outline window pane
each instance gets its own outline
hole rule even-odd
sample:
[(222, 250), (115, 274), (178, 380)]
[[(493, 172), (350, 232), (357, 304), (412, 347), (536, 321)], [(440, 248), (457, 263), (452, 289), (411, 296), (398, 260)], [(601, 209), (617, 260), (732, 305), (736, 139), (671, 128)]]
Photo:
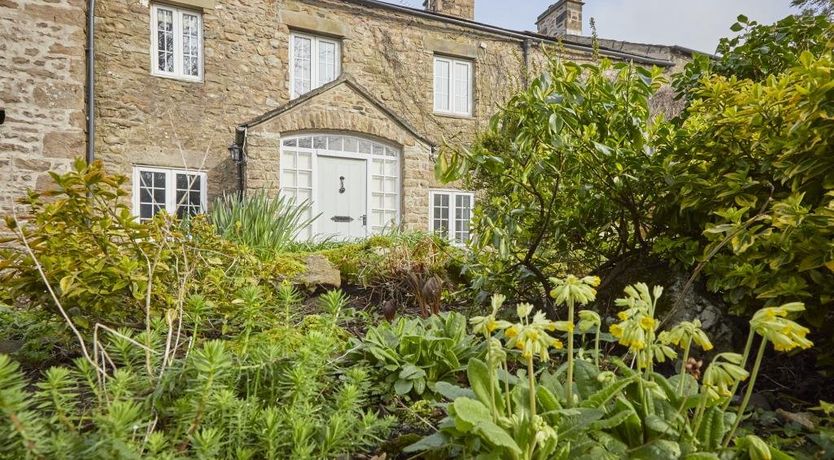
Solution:
[(433, 201), (433, 215), (432, 230), (447, 239), (449, 235), (449, 194), (435, 193)]
[(450, 109), (449, 99), (450, 83), (450, 64), (448, 61), (436, 59), (435, 64), (434, 100), (434, 104), (435, 110), (442, 111), (449, 111)]
[(470, 234), (471, 206), (471, 196), (461, 194), (455, 196), (455, 237), (454, 239), (456, 243), (465, 243), (469, 240)]
[(164, 72), (174, 72), (174, 42), (173, 19), (173, 11), (160, 8), (157, 11), (157, 69)]
[(470, 98), (470, 65), (467, 63), (455, 63), (455, 88), (454, 86), (455, 103), (454, 112), (462, 114), (469, 114), (470, 112), (469, 102)]
[(320, 86), (335, 80), (337, 76), (337, 43), (326, 41), (319, 41), (319, 80), (318, 85)]
[(175, 199), (176, 213), (179, 218), (183, 218), (193, 216), (202, 212), (201, 194), (202, 186), (202, 177), (199, 175), (178, 173), (176, 176), (176, 192)]
[(293, 60), (294, 58), (293, 68), (294, 72), (293, 77), (293, 92), (295, 96), (299, 96), (308, 92), (312, 89), (312, 43), (311, 39), (305, 37), (293, 36)]
[(182, 16), (182, 21), (183, 29), (182, 33), (183, 47), (182, 53), (183, 57), (183, 73), (188, 76), (198, 77), (200, 64), (199, 59), (199, 20), (198, 16), (194, 14), (184, 13)]
[(166, 175), (164, 172), (144, 171), (140, 171), (139, 176), (140, 181), (139, 186), (139, 216), (142, 221), (150, 219), (158, 212), (165, 208), (166, 198)]

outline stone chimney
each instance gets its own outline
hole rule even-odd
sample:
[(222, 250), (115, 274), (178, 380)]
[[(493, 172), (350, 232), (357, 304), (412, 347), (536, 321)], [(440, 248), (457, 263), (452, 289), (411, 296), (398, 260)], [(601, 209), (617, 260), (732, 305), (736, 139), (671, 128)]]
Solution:
[(475, 0), (424, 0), (424, 6), (427, 11), (469, 20), (474, 20)]
[(573, 35), (582, 35), (583, 31), (583, 24), (582, 11), (584, 2), (580, 0), (560, 0), (552, 5), (543, 13), (538, 18), (536, 22), (539, 34), (550, 36)]

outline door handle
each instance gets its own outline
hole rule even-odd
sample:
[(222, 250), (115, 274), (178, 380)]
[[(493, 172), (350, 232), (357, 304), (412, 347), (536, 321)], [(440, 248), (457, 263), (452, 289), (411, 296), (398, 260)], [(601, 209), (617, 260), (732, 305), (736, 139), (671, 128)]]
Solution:
[(367, 226), (367, 216), (366, 214), (361, 216), (363, 226)]

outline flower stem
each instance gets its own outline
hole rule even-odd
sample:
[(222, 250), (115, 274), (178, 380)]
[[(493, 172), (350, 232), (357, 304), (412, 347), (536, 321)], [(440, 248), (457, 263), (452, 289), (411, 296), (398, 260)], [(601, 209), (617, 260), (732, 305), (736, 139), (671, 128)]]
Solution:
[(574, 358), (573, 354), (574, 344), (573, 330), (574, 320), (574, 302), (572, 298), (568, 298), (567, 302), (568, 308), (568, 325), (567, 338), (568, 342), (567, 353), (568, 364), (567, 369), (567, 375), (565, 389), (566, 407), (570, 408), (573, 407), (573, 388)]
[(597, 325), (597, 329), (595, 337), (595, 364), (598, 370), (602, 370), (600, 368), (599, 358), (600, 354), (600, 336), (601, 324)]
[(682, 359), (680, 374), (680, 379), (678, 387), (678, 391), (682, 398), (685, 398), (684, 391), (685, 387), (686, 367), (689, 356), (691, 346), (692, 342), (692, 338), (690, 337), (687, 342), (684, 351)]
[(768, 339), (763, 337), (757, 354), (753, 369), (750, 376), (750, 381), (741, 404), (738, 409), (736, 419), (732, 428), (725, 439), (723, 446), (728, 447), (730, 441), (733, 437), (737, 429), (741, 422), (742, 417), (752, 395), (753, 390), (760, 367)]
[(529, 400), (531, 416), (531, 423), (536, 416), (536, 401), (535, 380), (533, 364), (533, 357), (531, 356), (527, 359), (528, 373), (529, 395)]
[[(742, 360), (740, 366), (745, 369), (752, 347), (755, 335), (755, 330), (751, 327), (749, 332), (744, 351), (742, 356)], [(733, 397), (736, 393), (741, 382), (736, 382), (733, 386), (731, 391), (731, 395), (724, 404), (721, 411), (726, 411)]]

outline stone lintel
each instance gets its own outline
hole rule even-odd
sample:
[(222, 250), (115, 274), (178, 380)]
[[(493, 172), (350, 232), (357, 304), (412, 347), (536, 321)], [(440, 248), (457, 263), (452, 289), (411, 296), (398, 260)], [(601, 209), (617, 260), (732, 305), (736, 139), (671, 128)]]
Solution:
[(292, 29), (297, 29), (303, 31), (333, 36), (342, 38), (349, 36), (350, 29), (345, 22), (339, 22), (303, 13), (288, 11), (281, 12), (282, 21)]
[(202, 10), (210, 10), (216, 8), (216, 0), (165, 0), (160, 3), (169, 4), (174, 6), (178, 6), (195, 9)]
[(433, 37), (424, 37), (424, 45), (426, 49), (441, 54), (473, 59), (477, 58), (478, 54), (478, 48), (476, 45), (468, 43), (463, 43), (441, 39)]

